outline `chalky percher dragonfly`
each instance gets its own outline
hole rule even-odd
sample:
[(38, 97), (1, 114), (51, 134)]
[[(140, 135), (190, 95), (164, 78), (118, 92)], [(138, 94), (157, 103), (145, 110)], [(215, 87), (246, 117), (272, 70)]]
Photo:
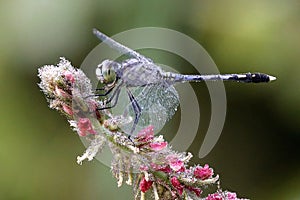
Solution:
[(227, 74), (205, 75), (186, 75), (163, 71), (161, 68), (150, 59), (127, 47), (115, 41), (94, 28), (93, 32), (98, 38), (112, 48), (130, 57), (130, 58), (122, 62), (118, 62), (111, 60), (104, 60), (96, 69), (96, 75), (98, 79), (105, 86), (96, 90), (104, 90), (104, 94), (99, 94), (96, 96), (109, 96), (104, 107), (98, 109), (100, 110), (109, 109), (114, 107), (117, 105), (120, 93), (122, 88), (125, 88), (130, 102), (124, 111), (124, 115), (132, 116), (134, 119), (127, 128), (127, 133), (132, 134), (135, 130), (137, 125), (141, 127), (152, 124), (156, 128), (162, 127), (175, 113), (179, 104), (179, 96), (173, 85), (176, 83), (209, 81), (234, 81), (246, 83), (256, 83), (269, 82), (277, 79), (276, 78), (267, 74), (259, 73)]

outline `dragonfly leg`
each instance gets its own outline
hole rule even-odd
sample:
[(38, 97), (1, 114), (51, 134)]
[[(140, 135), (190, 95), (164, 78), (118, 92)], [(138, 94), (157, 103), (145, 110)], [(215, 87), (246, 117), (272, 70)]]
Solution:
[[(103, 94), (97, 94), (89, 95), (83, 98), (86, 99), (92, 97), (99, 96), (97, 97), (102, 96), (107, 96), (113, 89), (113, 87), (111, 88)], [(96, 89), (96, 91), (98, 90), (102, 90), (101, 91), (106, 89), (102, 88), (98, 88), (100, 89)]]
[(120, 90), (123, 85), (122, 83), (120, 84), (116, 87), (116, 89), (111, 96), (110, 96), (106, 102), (106, 104), (111, 102), (117, 93), (117, 97), (116, 100), (114, 104), (116, 104), (120, 93)]
[[(121, 88), (123, 85), (122, 81), (116, 88), (112, 95), (109, 98), (106, 102), (107, 103), (113, 102), (111, 101), (114, 99), (115, 99), (114, 103), (110, 106), (99, 108), (96, 110), (102, 110), (109, 109), (115, 107), (118, 101), (119, 95), (121, 91)], [(106, 92), (109, 93), (110, 93), (114, 87), (112, 88), (111, 89)]]
[[(93, 96), (106, 96), (112, 91), (114, 87), (111, 88), (103, 94), (96, 94)], [(98, 90), (105, 90), (102, 88), (98, 88), (100, 89), (95, 89)]]
[(108, 103), (110, 103), (113, 99), (115, 96), (115, 100), (111, 106), (109, 106), (96, 109), (98, 110), (102, 110), (109, 109), (115, 107), (118, 101), (119, 96), (120, 92), (121, 91), (119, 87), (118, 87), (110, 98), (107, 102)]
[(135, 117), (134, 121), (133, 126), (130, 133), (131, 134), (133, 133), (139, 120), (141, 113), (141, 109), (138, 103), (131, 92), (129, 91), (131, 90), (127, 89), (127, 92), (132, 106), (135, 113)]
[(95, 91), (101, 91), (105, 90), (105, 87), (100, 87), (102, 88), (96, 88)]

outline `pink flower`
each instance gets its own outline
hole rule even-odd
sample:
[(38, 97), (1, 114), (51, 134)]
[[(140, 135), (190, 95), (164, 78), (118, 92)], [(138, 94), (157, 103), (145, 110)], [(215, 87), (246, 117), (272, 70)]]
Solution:
[(149, 170), (148, 166), (144, 165), (141, 165), (140, 168), (141, 171), (148, 171)]
[(70, 94), (69, 94), (63, 90), (61, 89), (56, 85), (55, 88), (55, 93), (58, 97), (67, 98), (71, 98)]
[(181, 170), (182, 168), (183, 166), (184, 168), (184, 162), (180, 160), (174, 160), (176, 161), (171, 161), (169, 164), (172, 170), (177, 171)]
[(219, 193), (209, 194), (207, 198), (204, 200), (238, 200), (237, 195), (236, 197), (236, 193), (228, 192), (224, 192), (226, 193)]
[(70, 82), (70, 83), (74, 83), (75, 81), (75, 79), (73, 75), (70, 71), (65, 71), (64, 75), (66, 80)]
[(149, 164), (152, 166), (150, 167), (156, 171), (161, 171), (167, 173), (171, 173), (172, 171), (170, 167), (168, 166), (170, 165), (158, 165), (154, 163)]
[(78, 134), (81, 136), (86, 136), (87, 134), (88, 133), (92, 134), (96, 134), (95, 130), (92, 127), (92, 125), (89, 119), (87, 118), (80, 118), (77, 125), (80, 133)]
[(185, 172), (186, 170), (185, 166), (183, 166), (178, 170), (176, 171), (178, 172)]
[(181, 184), (177, 178), (178, 177), (172, 177), (170, 181), (171, 181), (171, 184), (175, 187), (173, 188), (177, 188), (176, 189), (180, 195), (182, 195), (184, 186), (182, 185)]
[(93, 99), (89, 99), (87, 102), (89, 106), (92, 111), (96, 111), (98, 107), (98, 103), (94, 100)]
[(192, 186), (186, 186), (187, 189), (193, 192), (199, 197), (201, 195), (202, 191), (200, 188), (190, 187)]
[(88, 104), (89, 109), (95, 113), (98, 120), (101, 121), (102, 121), (103, 116), (101, 115), (98, 109), (98, 103), (93, 99), (89, 99), (85, 102)]
[(204, 199), (207, 200), (224, 200), (222, 196), (220, 195), (222, 194), (216, 193), (212, 194), (210, 194)]
[(168, 160), (170, 168), (176, 172), (180, 170), (182, 170), (182, 169), (184, 166), (184, 162), (180, 160), (174, 155), (170, 155), (165, 158)]
[(154, 136), (154, 129), (152, 125), (149, 126), (141, 130), (137, 135), (137, 139), (141, 142), (148, 142), (152, 140), (153, 140)]
[(167, 146), (168, 143), (166, 142), (158, 142), (154, 143), (150, 143), (149, 145), (151, 149), (155, 151), (159, 151), (163, 149)]
[(209, 165), (207, 164), (205, 164), (204, 167), (196, 167), (194, 171), (194, 176), (197, 178), (204, 180), (210, 178), (213, 174), (213, 169), (209, 168)]
[(144, 176), (139, 185), (140, 190), (145, 193), (146, 191), (150, 189), (153, 183), (153, 181), (146, 181), (145, 177)]
[(71, 107), (65, 104), (63, 104), (62, 107), (64, 111), (65, 112), (69, 115), (73, 115), (74, 114)]
[(237, 196), (236, 193), (230, 192), (226, 192), (227, 199), (230, 200), (237, 200)]

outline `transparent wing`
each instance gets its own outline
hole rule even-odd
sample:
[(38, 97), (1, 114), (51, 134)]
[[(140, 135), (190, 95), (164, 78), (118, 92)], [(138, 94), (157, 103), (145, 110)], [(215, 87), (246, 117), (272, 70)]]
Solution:
[(138, 59), (146, 63), (153, 63), (151, 59), (147, 58), (146, 57), (131, 49), (121, 44), (109, 37), (103, 33), (96, 29), (93, 29), (93, 32), (97, 37), (98, 38), (110, 47), (117, 50), (118, 51), (123, 54), (126, 54), (130, 56)]
[[(171, 85), (160, 83), (162, 84), (156, 84), (148, 85), (144, 87), (140, 87), (135, 89), (133, 88), (132, 92), (141, 109), (141, 115), (135, 130), (134, 133), (136, 133), (144, 127), (149, 125), (153, 125), (155, 132), (157, 132), (162, 129), (166, 122), (172, 118), (176, 111), (179, 104), (179, 96), (176, 90), (173, 85)], [(131, 122), (120, 126), (125, 132), (129, 133), (133, 125), (133, 121), (135, 117), (135, 113), (131, 104), (128, 104), (124, 110), (124, 117), (132, 118)]]

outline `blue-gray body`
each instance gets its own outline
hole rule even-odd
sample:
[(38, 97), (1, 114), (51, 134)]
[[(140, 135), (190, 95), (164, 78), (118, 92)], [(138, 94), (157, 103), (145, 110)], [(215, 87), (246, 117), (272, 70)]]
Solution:
[[(117, 103), (121, 88), (125, 87), (131, 103), (124, 109), (124, 115), (134, 115), (134, 120), (130, 125), (128, 132), (132, 134), (136, 127), (142, 128), (150, 124), (159, 130), (174, 114), (179, 104), (179, 96), (173, 85), (178, 82), (182, 83), (187, 82), (215, 81), (219, 80), (224, 81), (233, 81), (249, 83), (269, 82), (276, 79), (275, 77), (260, 73), (229, 74), (203, 75), (186, 75), (169, 72), (164, 71), (150, 59), (145, 57), (137, 52), (115, 41), (94, 28), (94, 34), (107, 45), (123, 54), (127, 55), (131, 58), (120, 63), (113, 61), (105, 60), (98, 67), (96, 71), (97, 76), (102, 83), (106, 84), (107, 93), (103, 95), (106, 96), (110, 91), (114, 91), (107, 102), (111, 102), (114, 98), (114, 103), (110, 106), (102, 108), (100, 109), (106, 109), (114, 107)], [(113, 70), (115, 76), (110, 76), (111, 70)]]
[(151, 84), (158, 84), (171, 85), (177, 82), (191, 82), (210, 81), (214, 81), (218, 80), (227, 81), (250, 82), (256, 83), (261, 82), (269, 82), (270, 80), (269, 76), (265, 74), (259, 73), (230, 74), (222, 74), (224, 75), (219, 74), (215, 75), (184, 75), (170, 72), (166, 72), (162, 70), (159, 66), (151, 62), (146, 63), (137, 59), (134, 58), (123, 61), (118, 69), (115, 69), (117, 73), (119, 80), (120, 78), (127, 87), (136, 87), (145, 86)]

